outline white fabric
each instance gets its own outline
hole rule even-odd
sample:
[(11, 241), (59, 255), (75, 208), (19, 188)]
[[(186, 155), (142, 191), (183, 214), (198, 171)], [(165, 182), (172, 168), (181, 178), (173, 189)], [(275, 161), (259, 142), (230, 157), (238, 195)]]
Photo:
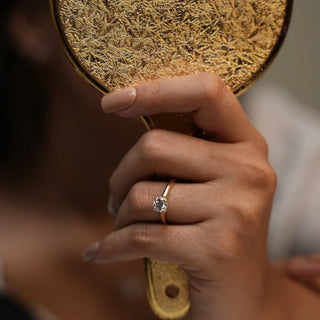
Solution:
[(264, 87), (254, 88), (244, 99), (243, 104), (254, 124), (267, 140), (269, 147), (269, 159), (278, 176), (278, 185), (275, 197), (269, 233), (269, 250), (271, 258), (278, 258), (285, 257), (291, 254), (306, 254), (320, 252), (320, 115), (311, 109), (301, 105), (289, 95), (274, 87)]

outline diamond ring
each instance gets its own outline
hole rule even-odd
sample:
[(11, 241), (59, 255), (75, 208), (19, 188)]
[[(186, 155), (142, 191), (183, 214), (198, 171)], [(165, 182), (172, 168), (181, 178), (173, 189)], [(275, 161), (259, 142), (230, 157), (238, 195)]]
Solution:
[(166, 187), (162, 195), (163, 196), (157, 196), (153, 201), (153, 211), (160, 213), (161, 219), (161, 221), (165, 224), (167, 224), (166, 220), (166, 216), (165, 218), (168, 208), (168, 198), (171, 191), (175, 183), (175, 179), (172, 179)]

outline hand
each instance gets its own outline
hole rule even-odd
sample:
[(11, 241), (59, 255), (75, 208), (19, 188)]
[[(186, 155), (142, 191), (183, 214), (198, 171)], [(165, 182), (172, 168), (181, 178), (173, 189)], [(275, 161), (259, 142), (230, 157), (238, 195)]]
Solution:
[[(161, 130), (153, 130), (145, 133), (119, 164), (110, 179), (110, 194), (109, 207), (116, 217), (114, 226), (115, 230), (102, 241), (89, 246), (84, 252), (85, 259), (100, 263), (109, 263), (121, 260), (129, 260), (147, 257), (180, 265), (186, 272), (190, 284), (191, 310), (188, 317), (195, 320), (256, 319), (264, 307), (268, 294), (269, 266), (266, 253), (266, 242), (269, 216), (276, 180), (274, 172), (267, 161), (267, 147), (264, 140), (247, 118), (237, 99), (216, 75), (208, 72), (173, 79), (152, 81), (106, 95), (101, 102), (105, 112), (115, 112), (122, 117), (136, 117), (161, 113), (177, 112), (191, 113), (195, 124), (206, 133), (206, 140)], [(190, 182), (176, 183), (170, 195), (167, 216), (170, 225), (161, 224), (159, 215), (151, 211), (153, 199), (164, 190), (166, 183), (154, 177), (175, 178)]]
[(285, 260), (279, 261), (274, 262), (273, 265), (274, 269), (297, 281), (298, 281), (312, 289), (316, 292), (320, 294), (320, 255), (315, 255), (311, 256), (299, 256), (290, 258)]

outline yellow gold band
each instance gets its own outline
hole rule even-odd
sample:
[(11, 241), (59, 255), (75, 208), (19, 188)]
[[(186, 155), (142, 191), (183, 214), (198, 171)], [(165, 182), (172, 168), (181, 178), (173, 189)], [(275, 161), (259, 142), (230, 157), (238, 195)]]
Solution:
[(161, 197), (156, 197), (153, 202), (153, 211), (160, 213), (161, 221), (164, 223), (162, 224), (167, 224), (166, 218), (166, 214), (168, 209), (168, 198), (175, 183), (175, 179), (172, 179), (168, 184), (165, 189)]

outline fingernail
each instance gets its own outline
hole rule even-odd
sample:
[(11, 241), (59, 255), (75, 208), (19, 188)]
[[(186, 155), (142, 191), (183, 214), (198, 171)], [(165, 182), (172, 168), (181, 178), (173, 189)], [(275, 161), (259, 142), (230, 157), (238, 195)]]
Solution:
[(109, 195), (108, 204), (108, 211), (110, 215), (113, 219), (115, 219), (117, 215), (117, 212), (115, 204), (114, 196), (111, 194)]
[(113, 92), (106, 95), (102, 98), (101, 105), (104, 111), (104, 112), (108, 113), (121, 111), (126, 109), (133, 105), (135, 101), (136, 97), (136, 90), (134, 87), (130, 87), (125, 89)]
[(82, 252), (82, 259), (87, 262), (92, 261), (96, 258), (100, 244), (99, 242), (94, 242), (85, 248)]

